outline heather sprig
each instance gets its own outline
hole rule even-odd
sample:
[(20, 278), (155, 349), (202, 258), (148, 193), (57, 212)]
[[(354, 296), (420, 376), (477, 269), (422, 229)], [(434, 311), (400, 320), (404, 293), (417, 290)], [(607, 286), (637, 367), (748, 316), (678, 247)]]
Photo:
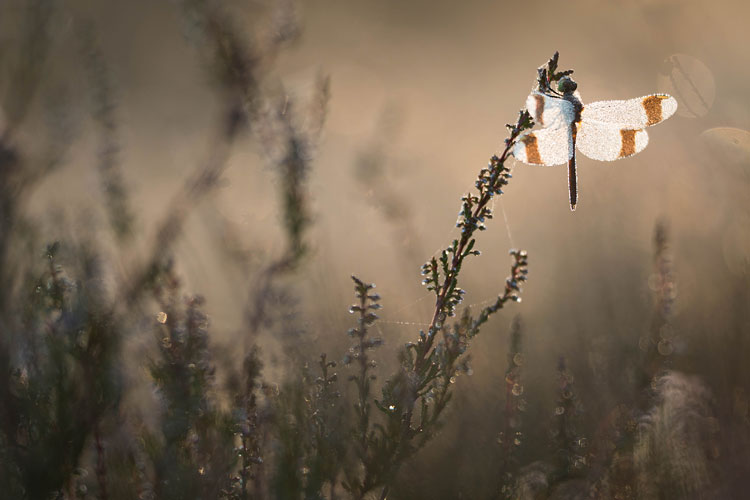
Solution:
[[(483, 308), (477, 316), (472, 316), (466, 308), (461, 318), (448, 329), (443, 331), (443, 339), (439, 342), (430, 358), (430, 368), (420, 375), (420, 383), (417, 387), (417, 395), (420, 400), (420, 424), (415, 430), (420, 437), (418, 441), (420, 447), (432, 437), (437, 429), (438, 419), (451, 397), (450, 389), (460, 371), (466, 372), (470, 370), (465, 354), (471, 339), (478, 334), (482, 325), (509, 301), (519, 302), (520, 283), (526, 280), (527, 272), (527, 252), (512, 250), (511, 254), (514, 259), (511, 269), (511, 276), (507, 279), (504, 293), (496, 298), (495, 302)], [(419, 355), (419, 344), (409, 343), (406, 351)]]
[(185, 17), (196, 26), (201, 35), (196, 45), (205, 57), (205, 64), (209, 73), (218, 82), (221, 110), (207, 160), (199, 164), (186, 178), (181, 187), (171, 200), (164, 215), (160, 218), (150, 252), (138, 262), (131, 272), (133, 276), (125, 290), (122, 302), (130, 305), (138, 301), (158, 277), (192, 210), (211, 193), (216, 189), (227, 166), (232, 149), (243, 131), (254, 126), (257, 119), (261, 92), (259, 87), (266, 66), (278, 49), (278, 43), (274, 42), (264, 46), (250, 46), (226, 11), (216, 4), (202, 0), (184, 0), (179, 4)]
[(277, 498), (325, 498), (324, 491), (327, 487), (330, 499), (334, 497), (339, 475), (343, 467), (348, 445), (351, 435), (345, 430), (343, 410), (337, 385), (338, 375), (331, 370), (336, 367), (336, 363), (328, 360), (326, 355), (321, 355), (318, 362), (319, 374), (315, 374), (313, 369), (307, 365), (303, 366), (301, 372), (284, 383), (274, 401), (274, 454), (275, 468), (270, 489)]
[(344, 359), (345, 364), (356, 363), (358, 371), (357, 375), (351, 375), (349, 379), (356, 385), (358, 399), (354, 406), (357, 416), (357, 439), (365, 454), (367, 449), (367, 441), (370, 424), (370, 411), (371, 383), (377, 377), (369, 372), (376, 366), (376, 361), (369, 358), (368, 353), (371, 349), (378, 347), (383, 344), (383, 339), (369, 336), (369, 327), (373, 325), (378, 318), (375, 311), (381, 308), (379, 294), (370, 292), (376, 285), (366, 283), (352, 275), (352, 279), (355, 283), (355, 292), (359, 302), (350, 307), (350, 312), (357, 315), (357, 326), (350, 329), (348, 334), (357, 341), (350, 349)]
[(455, 315), (455, 309), (462, 302), (465, 291), (458, 287), (458, 277), (464, 261), (468, 256), (477, 256), (481, 253), (475, 249), (476, 240), (475, 232), (486, 230), (486, 221), (492, 218), (493, 214), (489, 204), (494, 197), (503, 194), (502, 188), (507, 185), (511, 176), (510, 169), (505, 163), (518, 136), (524, 131), (532, 127), (533, 123), (528, 111), (524, 110), (519, 113), (517, 124), (507, 126), (510, 130), (510, 137), (505, 140), (506, 147), (500, 156), (493, 155), (487, 167), (482, 169), (475, 184), (477, 193), (469, 193), (462, 197), (462, 205), (456, 225), (461, 231), (460, 238), (454, 239), (450, 246), (440, 252), (439, 257), (433, 257), (422, 266), (423, 284), (436, 295), (435, 309), (424, 342), (425, 346), (424, 353), (428, 353), (433, 344), (436, 333), (441, 330), (446, 319)]
[(107, 65), (91, 26), (87, 26), (81, 33), (81, 50), (84, 64), (91, 87), (92, 115), (100, 131), (99, 161), (97, 165), (106, 208), (111, 226), (117, 238), (122, 244), (131, 233), (134, 217), (129, 206), (127, 192), (120, 166), (120, 146), (118, 142), (118, 125), (115, 113), (117, 107), (115, 93)]
[[(101, 272), (98, 258), (89, 244), (77, 248), (54, 243), (47, 246), (43, 254), (44, 268), (35, 280), (27, 280), (23, 286), (29, 293), (20, 323), (13, 326), (4, 317), (3, 341), (28, 355), (14, 358), (7, 386), (3, 388), (3, 401), (0, 433), (7, 449), (4, 462), (0, 464), (7, 494), (34, 498), (45, 497), (72, 487), (75, 473), (99, 424), (116, 409), (122, 392), (122, 381), (117, 362), (122, 332), (107, 308), (105, 296), (99, 286)], [(12, 339), (10, 328), (17, 328), (25, 334)], [(101, 479), (106, 472), (99, 467), (96, 478)], [(68, 260), (62, 255), (73, 255), (75, 260)], [(68, 267), (61, 265), (67, 260)]]
[(328, 485), (330, 499), (336, 499), (336, 489), (341, 471), (343, 469), (350, 437), (346, 430), (340, 391), (338, 389), (338, 374), (332, 370), (337, 367), (336, 361), (329, 361), (326, 354), (321, 354), (318, 362), (319, 374), (315, 379), (310, 404), (312, 408), (313, 438), (313, 452), (309, 458), (305, 490), (305, 498), (323, 498), (324, 485)]
[(504, 380), (505, 384), (505, 405), (502, 417), (502, 429), (498, 437), (501, 452), (498, 491), (501, 498), (513, 498), (516, 478), (519, 466), (518, 450), (523, 443), (522, 424), (522, 414), (526, 408), (526, 402), (523, 396), (524, 392), (522, 377), (524, 358), (522, 347), (523, 329), (520, 316), (516, 316), (511, 325), (507, 367)]
[(649, 286), (654, 294), (654, 310), (649, 331), (639, 340), (639, 344), (644, 354), (644, 382), (650, 387), (652, 382), (662, 371), (670, 366), (675, 348), (675, 331), (673, 323), (674, 307), (676, 296), (676, 286), (673, 269), (673, 259), (669, 243), (669, 230), (665, 221), (658, 221), (655, 226), (653, 239), (654, 251), (653, 273), (649, 276)]
[(354, 454), (358, 463), (364, 465), (366, 475), (360, 477), (356, 468), (350, 467), (346, 472), (344, 488), (356, 498), (361, 498), (377, 484), (379, 474), (383, 470), (376, 465), (380, 462), (383, 443), (372, 429), (371, 418), (372, 400), (371, 402), (372, 383), (377, 377), (372, 372), (377, 363), (367, 353), (383, 344), (383, 339), (370, 336), (370, 327), (379, 319), (375, 312), (381, 308), (379, 294), (372, 292), (376, 285), (361, 280), (355, 276), (351, 276), (355, 286), (355, 292), (358, 302), (350, 307), (349, 311), (357, 316), (357, 325), (347, 332), (355, 341), (344, 358), (344, 364), (348, 365), (353, 364), (357, 370), (356, 374), (350, 375), (349, 380), (354, 383), (357, 391), (357, 399), (354, 404), (355, 420), (352, 431), (355, 443)]
[(155, 287), (155, 297), (161, 309), (155, 316), (154, 324), (159, 348), (157, 355), (150, 365), (150, 372), (163, 404), (160, 434), (145, 437), (151, 444), (149, 451), (154, 464), (153, 491), (157, 498), (215, 497), (218, 491), (230, 491), (231, 472), (236, 464), (233, 451), (234, 427), (231, 417), (217, 406), (215, 388), (215, 371), (208, 343), (208, 319), (202, 310), (204, 299), (198, 295), (181, 299), (179, 278), (170, 266), (162, 274)]
[(250, 497), (252, 488), (259, 487), (257, 483), (260, 477), (260, 470), (264, 463), (263, 456), (263, 435), (262, 428), (263, 424), (258, 392), (263, 365), (260, 359), (260, 354), (258, 346), (253, 346), (243, 360), (241, 384), (234, 391), (234, 412), (236, 432), (239, 437), (240, 443), (236, 450), (240, 464), (239, 471), (235, 476), (232, 499), (246, 500)]
[(283, 223), (286, 239), (286, 249), (262, 269), (254, 280), (246, 313), (248, 327), (251, 334), (256, 335), (263, 324), (268, 322), (268, 307), (270, 298), (279, 291), (278, 279), (295, 271), (309, 251), (306, 237), (311, 221), (307, 183), (314, 153), (318, 143), (326, 115), (329, 96), (329, 80), (322, 77), (317, 80), (315, 93), (304, 113), (296, 113), (295, 101), (282, 91), (283, 98), (269, 98), (261, 110), (257, 130), (258, 137), (271, 166), (279, 175), (281, 189), (279, 195), (282, 202)]
[[(468, 345), (468, 341), (477, 334), (483, 324), (509, 301), (519, 301), (520, 283), (527, 279), (527, 256), (525, 251), (512, 250), (511, 276), (507, 279), (505, 289), (492, 304), (482, 309), (475, 318), (466, 312), (450, 330), (444, 329), (447, 318), (455, 315), (456, 308), (463, 300), (464, 290), (458, 287), (459, 274), (466, 257), (480, 255), (475, 248), (477, 231), (485, 230), (487, 220), (493, 217), (490, 201), (501, 194), (511, 178), (510, 169), (505, 164), (519, 135), (534, 125), (528, 111), (522, 110), (515, 125), (507, 125), (510, 133), (501, 156), (493, 155), (487, 167), (481, 170), (475, 183), (476, 192), (463, 196), (457, 224), (461, 235), (448, 247), (422, 266), (423, 283), (436, 297), (435, 309), (427, 332), (421, 331), (417, 341), (408, 343), (400, 358), (402, 368), (384, 384), (381, 399), (375, 403), (387, 422), (377, 427), (378, 433), (371, 442), (371, 459), (365, 464), (365, 478), (361, 484), (360, 497), (373, 488), (382, 486), (381, 498), (385, 498), (401, 463), (427, 442), (439, 426), (439, 418), (451, 397), (450, 390)], [(442, 340), (435, 345), (436, 335), (444, 331)], [(415, 421), (415, 407), (419, 400), (418, 419)]]
[(575, 389), (574, 377), (567, 367), (567, 363), (564, 357), (560, 357), (557, 364), (558, 394), (554, 412), (552, 428), (553, 444), (555, 448), (557, 467), (556, 479), (562, 480), (574, 475), (581, 474), (587, 465), (587, 439), (580, 434), (580, 415), (583, 410)]

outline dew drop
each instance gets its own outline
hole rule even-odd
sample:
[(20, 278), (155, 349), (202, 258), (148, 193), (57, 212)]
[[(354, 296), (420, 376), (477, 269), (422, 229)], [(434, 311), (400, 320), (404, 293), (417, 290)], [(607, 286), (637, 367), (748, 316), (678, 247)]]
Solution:
[(672, 342), (668, 340), (662, 339), (658, 344), (657, 348), (659, 353), (663, 356), (667, 356), (671, 355), (674, 351), (674, 347)]
[(517, 384), (514, 384), (511, 391), (514, 396), (518, 396), (522, 395), (524, 391), (524, 387), (522, 385), (515, 383)]
[(522, 366), (524, 362), (524, 358), (522, 353), (516, 353), (513, 357), (513, 361), (515, 365), (520, 366)]
[(557, 416), (564, 414), (565, 410), (565, 408), (561, 406), (559, 406), (555, 408), (555, 415), (559, 415)]
[(521, 440), (523, 436), (522, 431), (521, 433), (520, 431), (515, 433), (514, 443), (516, 446), (520, 446), (521, 444)]
[(652, 273), (648, 278), (648, 286), (651, 291), (654, 292), (658, 291), (661, 285), (659, 275), (655, 273)]
[(162, 311), (161, 311), (156, 314), (156, 319), (159, 323), (164, 324), (166, 323), (167, 319), (168, 316), (166, 312)]
[(639, 349), (644, 352), (647, 352), (649, 348), (650, 342), (648, 337), (646, 336), (641, 336), (638, 342)]

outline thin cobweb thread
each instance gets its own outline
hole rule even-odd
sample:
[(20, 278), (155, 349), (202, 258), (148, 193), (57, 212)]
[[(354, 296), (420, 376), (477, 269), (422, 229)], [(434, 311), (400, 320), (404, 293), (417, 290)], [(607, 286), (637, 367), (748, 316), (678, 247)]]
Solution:
[(500, 202), (501, 210), (503, 214), (504, 221), (506, 230), (511, 248), (515, 248), (515, 246), (511, 231), (509, 222), (505, 208), (503, 200), (501, 198)]
[(392, 312), (391, 314), (397, 314), (403, 311), (412, 307), (418, 303), (430, 297), (434, 297), (434, 293), (428, 292), (414, 300)]
[[(511, 248), (516, 248), (512, 235), (509, 221), (502, 197), (500, 199), (500, 204), (506, 230)], [(510, 171), (512, 173), (515, 169), (516, 161), (514, 156)], [(494, 197), (493, 202), (494, 204)], [(493, 209), (494, 212), (494, 206)]]

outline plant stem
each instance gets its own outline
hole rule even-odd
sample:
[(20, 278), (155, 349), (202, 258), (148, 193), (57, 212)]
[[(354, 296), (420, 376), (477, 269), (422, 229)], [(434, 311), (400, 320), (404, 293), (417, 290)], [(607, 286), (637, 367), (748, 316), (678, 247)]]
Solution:
[[(436, 300), (435, 309), (428, 330), (428, 334), (426, 338), (426, 344), (421, 356), (416, 359), (413, 372), (418, 372), (421, 368), (427, 358), (433, 344), (436, 333), (438, 329), (438, 321), (444, 312), (445, 299), (455, 280), (461, 263), (464, 257), (464, 253), (466, 246), (472, 238), (474, 231), (462, 231), (457, 250), (453, 256), (450, 269), (448, 275), (446, 276)], [(521, 131), (518, 125), (512, 132), (510, 137), (506, 142), (506, 146), (500, 157), (492, 156), (491, 163), (493, 168), (504, 164), (517, 138)], [(487, 190), (482, 196), (472, 213), (472, 219), (477, 219), (494, 195), (491, 190)], [(519, 117), (519, 126), (521, 121)]]
[(99, 426), (97, 423), (94, 428), (94, 436), (96, 447), (97, 459), (96, 470), (96, 474), (99, 487), (99, 498), (102, 500), (107, 500), (108, 496), (106, 484), (106, 465), (105, 461), (104, 450), (101, 439)]

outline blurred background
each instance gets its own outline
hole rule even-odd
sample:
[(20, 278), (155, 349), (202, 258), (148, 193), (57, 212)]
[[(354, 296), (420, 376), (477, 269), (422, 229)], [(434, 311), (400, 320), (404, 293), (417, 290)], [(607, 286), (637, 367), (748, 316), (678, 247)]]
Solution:
[[(227, 2), (237, 24), (251, 34), (273, 32), (281, 22), (293, 22), (299, 31), (276, 56), (263, 85), (291, 109), (315, 98), (321, 75), (329, 78), (330, 98), (320, 138), (315, 145), (304, 191), (311, 221), (306, 239), (309, 250), (288, 285), (295, 307), (293, 333), (263, 327), (253, 342), (261, 347), (268, 383), (281, 383), (293, 359), (314, 359), (322, 352), (341, 360), (350, 342), (345, 333), (353, 324), (351, 273), (376, 284), (383, 306), (377, 328), (386, 345), (375, 354), (385, 375), (395, 365), (396, 353), (430, 323), (434, 300), (421, 284), (420, 266), (459, 235), (455, 223), (461, 199), (491, 155), (503, 151), (507, 123), (513, 123), (536, 79), (536, 69), (559, 50), (561, 69), (572, 68), (584, 103), (667, 92), (678, 98), (678, 114), (650, 130), (649, 148), (633, 158), (607, 164), (579, 156), (579, 205), (574, 213), (568, 208), (566, 168), (513, 164), (513, 177), (477, 245), (483, 254), (464, 265), (461, 286), (467, 290), (464, 306), (475, 311), (503, 291), (511, 247), (528, 250), (530, 274), (522, 299), (496, 314), (471, 344), (471, 376), (459, 377), (443, 431), (402, 469), (394, 495), (399, 498), (484, 498), (497, 472), (487, 465), (498, 449), (505, 405), (510, 323), (517, 314), (522, 324), (524, 421), (520, 465), (536, 464), (550, 439), (548, 429), (555, 412), (560, 357), (575, 378), (582, 432), (590, 438), (617, 407), (637, 400), (638, 359), (655, 348), (663, 365), (703, 390), (707, 421), (719, 425), (708, 441), (725, 483), (721, 497), (736, 498), (746, 469), (750, 342), (750, 130), (748, 3), (743, 1), (609, 0), (533, 1), (309, 0), (278, 11), (293, 20), (275, 18), (276, 1)], [(118, 2), (72, 0), (61, 2), (49, 23), (50, 43), (35, 104), (12, 138), (30, 159), (42, 154), (37, 144), (52, 115), (64, 117), (65, 162), (29, 192), (23, 210), (52, 240), (89, 232), (106, 247), (120, 244), (100, 229), (106, 222), (97, 168), (99, 131), (89, 115), (92, 91), (81, 55), (80, 31), (91, 32), (111, 82), (119, 166), (133, 216), (133, 251), (149, 248), (159, 238), (160, 222), (187, 177), (208, 157), (223, 106), (196, 53), (194, 33), (174, 2), (146, 0)], [(230, 364), (249, 343), (241, 333), (262, 266), (285, 251), (280, 190), (283, 182), (257, 137), (247, 133), (235, 140), (216, 188), (191, 210), (173, 253), (187, 292), (203, 294), (211, 326), (211, 342)], [(24, 1), (0, 2), (0, 61), (18, 45)], [(11, 96), (8, 64), (0, 78), (0, 95)], [(655, 321), (669, 323), (669, 331), (652, 335)]]

